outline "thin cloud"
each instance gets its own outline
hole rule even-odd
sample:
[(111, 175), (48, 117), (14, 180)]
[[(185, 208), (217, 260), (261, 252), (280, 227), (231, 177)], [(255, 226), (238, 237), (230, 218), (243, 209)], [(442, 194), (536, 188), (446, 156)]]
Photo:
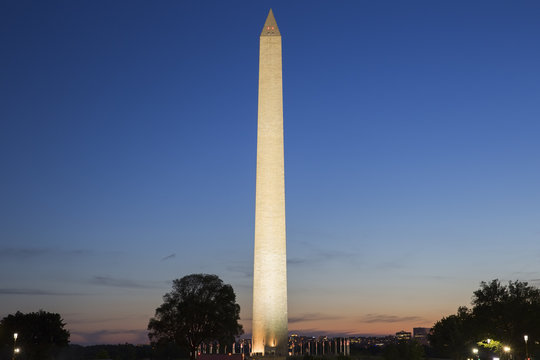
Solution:
[(248, 278), (252, 278), (253, 276), (253, 269), (250, 267), (246, 265), (230, 265), (226, 267), (227, 270), (234, 273), (239, 273), (243, 276)]
[(314, 264), (319, 265), (324, 262), (329, 262), (337, 260), (341, 262), (345, 261), (351, 263), (356, 263), (360, 257), (360, 255), (353, 251), (347, 252), (330, 249), (323, 249), (317, 248), (312, 246), (311, 249), (306, 257), (301, 257), (291, 258), (287, 260), (287, 264), (293, 266), (297, 266), (312, 265)]
[(174, 253), (172, 254), (171, 254), (162, 258), (161, 261), (164, 261), (172, 259), (176, 257), (176, 254)]
[(85, 295), (80, 293), (71, 293), (59, 292), (49, 291), (38, 289), (27, 289), (5, 288), (0, 288), (0, 295), (27, 295), (34, 296), (38, 295), (49, 296), (66, 296), (81, 295)]
[[(414, 279), (418, 279), (418, 281), (425, 281), (423, 280), (431, 281), (435, 280), (438, 281), (442, 281), (446, 282), (456, 278), (452, 276), (441, 275), (429, 274), (423, 274), (421, 275), (417, 275), (411, 276), (408, 278)], [(403, 266), (401, 267), (405, 267), (407, 266)], [(387, 269), (390, 270), (390, 269), (391, 268)], [(375, 268), (377, 267), (376, 265)]]
[(395, 260), (391, 260), (379, 263), (376, 267), (377, 269), (384, 270), (394, 270), (406, 268), (404, 262), (400, 259), (393, 259)]
[(234, 284), (234, 289), (250, 289), (250, 290), (252, 289), (252, 285), (251, 283), (247, 284), (243, 283), (238, 283)]
[(287, 259), (287, 264), (290, 265), (300, 265), (305, 263), (308, 262), (308, 259), (304, 258), (289, 258), (291, 259)]
[(75, 331), (71, 331), (72, 335), (75, 335), (81, 338), (77, 343), (87, 345), (102, 343), (107, 340), (108, 337), (113, 337), (117, 335), (125, 336), (126, 335), (131, 335), (135, 338), (130, 341), (139, 344), (144, 343), (148, 343), (148, 338), (147, 331), (142, 329), (127, 329), (123, 330), (103, 330), (92, 332)]
[(289, 317), (288, 320), (289, 323), (304, 322), (310, 321), (331, 320), (335, 320), (340, 319), (343, 317), (328, 314), (316, 313), (305, 313), (307, 314), (303, 314), (295, 316)]
[(152, 288), (155, 286), (152, 286), (134, 281), (129, 279), (122, 279), (105, 276), (94, 276), (89, 282), (92, 284), (97, 285), (113, 287), (124, 288)]
[(0, 248), (0, 258), (19, 259), (25, 259), (45, 255), (51, 252), (51, 250), (46, 248)]
[(5, 247), (0, 249), (0, 258), (3, 258), (11, 260), (24, 260), (38, 257), (49, 256), (61, 256), (76, 257), (92, 255), (93, 251), (82, 249), (64, 250), (52, 248), (28, 247), (22, 247), (18, 248), (14, 247)]
[(417, 321), (425, 321), (425, 319), (421, 317), (417, 316), (402, 316), (383, 314), (368, 314), (360, 318), (360, 322), (371, 323), (394, 323), (398, 322)]
[(66, 251), (64, 252), (68, 255), (75, 256), (86, 256), (93, 255), (95, 252), (91, 250), (83, 249), (77, 249), (73, 250)]
[(300, 333), (306, 336), (319, 337), (319, 336), (338, 337), (345, 337), (350, 335), (350, 333), (346, 332), (335, 332), (323, 330), (315, 328), (300, 328), (296, 329), (292, 328), (293, 329), (289, 329), (289, 333)]
[(65, 314), (64, 319), (70, 324), (68, 325), (79, 324), (94, 324), (103, 323), (120, 322), (125, 321), (129, 319), (131, 319), (132, 318), (127, 316), (121, 317), (115, 317), (99, 318), (93, 317), (95, 318), (83, 318), (79, 317), (82, 315), (75, 315)]

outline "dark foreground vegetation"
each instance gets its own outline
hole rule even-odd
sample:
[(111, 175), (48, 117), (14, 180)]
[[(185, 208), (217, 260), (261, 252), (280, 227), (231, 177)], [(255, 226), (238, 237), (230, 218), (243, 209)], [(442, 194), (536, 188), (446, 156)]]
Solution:
[(429, 341), (437, 356), (459, 360), (472, 358), (479, 359), (491, 359), (496, 356), (502, 360), (521, 360), (527, 358), (535, 358), (539, 349), (540, 333), (540, 289), (530, 285), (526, 282), (510, 281), (506, 286), (496, 279), (488, 283), (482, 282), (479, 289), (473, 293), (472, 308), (459, 307), (457, 313), (443, 318), (434, 325)]
[[(166, 359), (186, 359), (189, 357), (184, 352), (177, 347), (173, 345), (167, 347), (153, 348), (149, 345), (118, 344), (120, 345), (96, 345), (92, 346), (70, 345), (62, 348), (50, 357), (43, 358), (43, 359), (66, 360), (95, 360), (100, 359), (123, 360)], [(12, 360), (12, 347), (3, 347), (2, 352), (0, 356), (0, 360)], [(18, 360), (29, 360), (34, 359), (21, 352), (15, 359)]]

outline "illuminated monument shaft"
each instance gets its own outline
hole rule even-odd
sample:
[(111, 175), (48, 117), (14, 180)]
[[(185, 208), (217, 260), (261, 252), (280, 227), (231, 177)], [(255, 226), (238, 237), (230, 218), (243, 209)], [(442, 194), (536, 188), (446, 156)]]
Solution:
[(283, 121), (281, 36), (271, 9), (260, 37), (259, 80), (257, 155), (255, 234), (252, 337), (252, 354), (288, 356), (286, 248), (284, 169)]

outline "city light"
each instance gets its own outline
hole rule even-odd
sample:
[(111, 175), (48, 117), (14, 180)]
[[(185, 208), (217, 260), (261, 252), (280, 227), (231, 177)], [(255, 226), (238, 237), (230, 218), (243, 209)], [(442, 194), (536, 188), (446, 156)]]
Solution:
[(18, 333), (14, 333), (13, 336), (14, 341), (13, 342), (13, 359), (15, 360), (16, 355), (20, 352), (20, 349), (16, 347), (17, 340), (18, 336)]
[(526, 360), (530, 359), (529, 358), (528, 349), (528, 335), (524, 335), (525, 347), (526, 347), (525, 351), (526, 349)]

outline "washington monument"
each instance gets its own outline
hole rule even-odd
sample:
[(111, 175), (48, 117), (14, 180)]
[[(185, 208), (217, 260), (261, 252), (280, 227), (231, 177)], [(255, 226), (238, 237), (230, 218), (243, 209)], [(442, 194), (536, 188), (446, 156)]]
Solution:
[(252, 344), (252, 355), (284, 357), (288, 355), (286, 247), (285, 212), (283, 118), (282, 77), (282, 53), (281, 36), (271, 9), (260, 36), (258, 111), (256, 195), (253, 297)]

